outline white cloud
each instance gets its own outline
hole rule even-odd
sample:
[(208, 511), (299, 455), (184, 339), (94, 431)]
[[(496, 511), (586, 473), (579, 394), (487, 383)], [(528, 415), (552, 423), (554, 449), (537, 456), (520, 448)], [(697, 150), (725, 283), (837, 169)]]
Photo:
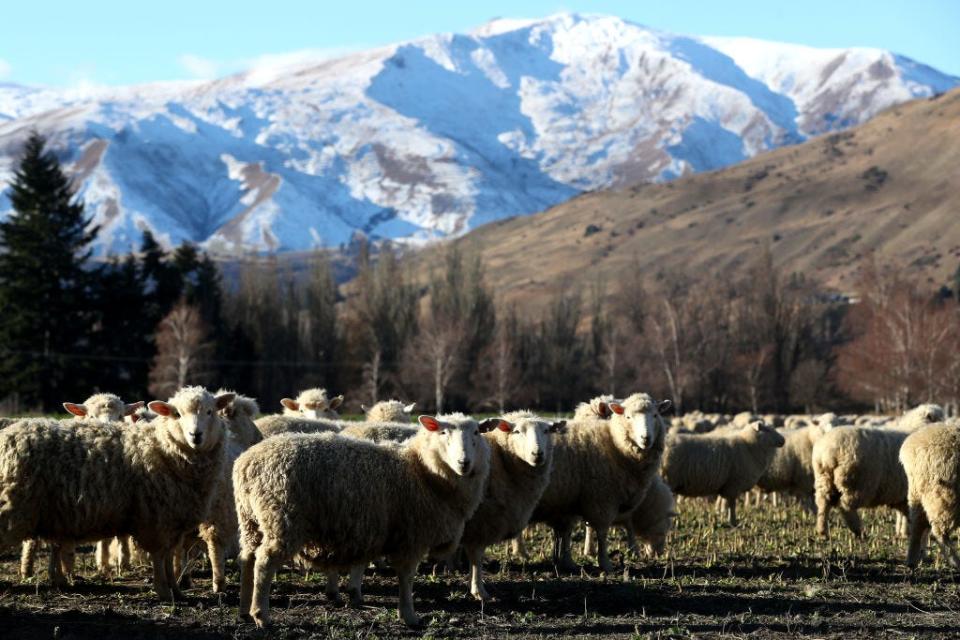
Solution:
[(214, 79), (222, 66), (216, 61), (193, 54), (184, 54), (178, 57), (178, 61), (183, 68), (195, 79)]
[(10, 63), (0, 57), (0, 80), (4, 79), (10, 76), (12, 69)]

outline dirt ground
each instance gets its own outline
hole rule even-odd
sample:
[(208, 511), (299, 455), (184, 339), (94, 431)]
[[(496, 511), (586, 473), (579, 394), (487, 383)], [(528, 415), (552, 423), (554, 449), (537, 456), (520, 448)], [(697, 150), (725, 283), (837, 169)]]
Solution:
[(856, 541), (838, 526), (829, 544), (815, 538), (812, 518), (796, 508), (767, 504), (742, 509), (741, 527), (727, 528), (706, 501), (688, 500), (680, 504), (681, 515), (666, 558), (651, 560), (613, 554), (622, 570), (611, 576), (601, 575), (590, 560), (580, 575), (559, 577), (547, 560), (546, 531), (538, 529), (528, 541), (534, 557), (527, 563), (508, 558), (504, 545), (489, 552), (488, 587), (496, 599), (483, 607), (469, 596), (465, 575), (434, 573), (425, 565), (415, 585), (417, 608), (426, 621), (421, 629), (411, 630), (396, 622), (396, 582), (389, 571), (369, 571), (365, 581), (366, 605), (358, 610), (326, 601), (321, 575), (284, 570), (272, 592), (274, 625), (267, 633), (237, 622), (237, 568), (231, 564), (227, 594), (211, 594), (208, 569), (201, 567), (186, 601), (175, 605), (158, 602), (148, 586), (149, 570), (143, 566), (118, 581), (106, 582), (94, 577), (92, 553), (80, 554), (75, 587), (58, 592), (41, 582), (21, 582), (16, 574), (17, 558), (12, 549), (0, 557), (0, 639), (38, 638), (82, 639), (178, 637), (185, 638), (386, 638), (391, 637), (482, 638), (593, 637), (681, 638), (692, 637), (774, 637), (859, 638), (960, 637), (960, 596), (954, 572), (947, 568), (936, 549), (926, 564), (912, 576), (902, 564), (903, 542), (893, 536), (893, 516), (887, 512), (866, 512), (868, 541)]

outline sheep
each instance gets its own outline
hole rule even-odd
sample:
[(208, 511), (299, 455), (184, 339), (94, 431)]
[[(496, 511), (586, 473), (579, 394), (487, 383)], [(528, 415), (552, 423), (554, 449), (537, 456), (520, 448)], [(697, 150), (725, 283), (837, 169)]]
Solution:
[[(0, 431), (0, 546), (31, 538), (42, 538), (57, 542), (77, 542), (130, 534), (152, 556), (155, 592), (163, 600), (181, 596), (172, 571), (172, 549), (181, 536), (196, 527), (207, 511), (223, 462), (225, 441), (221, 419), (215, 413), (233, 398), (228, 395), (216, 397), (198, 386), (180, 389), (168, 402), (154, 401), (148, 405), (160, 417), (142, 427), (131, 428), (120, 423), (81, 422), (79, 428), (71, 428), (56, 420), (31, 418)], [(52, 464), (58, 473), (48, 473)]]
[(482, 434), (498, 426), (501, 420), (443, 419), (425, 415), (417, 418), (422, 428), (406, 446), (386, 446), (333, 434), (291, 434), (267, 439), (240, 455), (234, 466), (233, 476), (241, 539), (241, 574), (240, 615), (262, 627), (269, 623), (269, 591), (275, 572), (286, 559), (308, 547), (311, 561), (330, 570), (350, 569), (351, 600), (359, 601), (363, 568), (371, 561), (385, 555), (397, 573), (399, 586), (398, 616), (409, 626), (420, 624), (413, 605), (412, 584), (417, 565), (428, 552), (449, 553), (459, 544), (465, 522), (472, 516), (483, 497), (490, 465), (490, 448)]
[(573, 525), (579, 516), (595, 529), (598, 543), (597, 559), (601, 570), (609, 573), (614, 569), (607, 554), (607, 531), (619, 515), (636, 507), (643, 498), (659, 465), (663, 451), (666, 428), (661, 414), (671, 406), (670, 400), (655, 402), (648, 394), (637, 393), (630, 396), (621, 403), (610, 403), (614, 415), (608, 420), (594, 419), (568, 422), (566, 432), (555, 437), (554, 464), (549, 484), (531, 518), (531, 522), (545, 522), (554, 529), (553, 560), (561, 569), (573, 571), (577, 568), (570, 555), (570, 538)]
[(365, 420), (373, 422), (408, 422), (416, 403), (412, 403), (405, 405), (401, 402), (397, 400), (379, 401), (369, 408), (361, 403), (361, 408), (365, 414)]
[(284, 398), (280, 401), (284, 409), (283, 414), (289, 416), (295, 416), (313, 419), (327, 418), (336, 420), (339, 416), (336, 410), (342, 403), (345, 398), (341, 395), (330, 399), (326, 390), (321, 388), (312, 388), (300, 392), (296, 399)]
[(864, 534), (858, 509), (882, 506), (888, 506), (907, 516), (907, 478), (898, 456), (901, 445), (909, 434), (925, 424), (940, 421), (944, 414), (938, 405), (921, 405), (906, 413), (893, 428), (852, 427), (833, 430), (825, 434), (814, 444), (812, 455), (815, 483), (815, 496), (817, 511), (817, 532), (824, 537), (829, 535), (829, 513), (834, 506), (839, 509), (845, 523), (855, 536), (863, 538)]
[(725, 500), (731, 527), (737, 526), (736, 503), (738, 496), (751, 489), (763, 475), (778, 449), (784, 445), (784, 437), (775, 430), (758, 421), (738, 429), (717, 431), (701, 435), (672, 434), (668, 439), (661, 469), (663, 478), (674, 493), (685, 496), (709, 496), (718, 495)]
[(377, 443), (401, 443), (407, 441), (419, 433), (419, 428), (413, 425), (393, 422), (358, 422), (345, 425), (339, 433), (344, 436), (371, 441)]
[(225, 590), (225, 562), (227, 557), (236, 555), (239, 549), (238, 523), (236, 514), (232, 478), (232, 465), (241, 453), (264, 439), (254, 422), (260, 409), (255, 400), (221, 388), (216, 395), (232, 394), (234, 399), (219, 410), (227, 428), (226, 462), (219, 480), (208, 516), (199, 526), (196, 536), (189, 536), (180, 547), (174, 561), (174, 573), (181, 577), (180, 583), (182, 587), (190, 584), (190, 573), (184, 570), (187, 552), (197, 539), (202, 540), (206, 547), (212, 570), (212, 591), (219, 594)]
[(627, 516), (620, 518), (614, 523), (626, 527), (628, 546), (635, 554), (638, 550), (637, 537), (643, 542), (647, 556), (660, 556), (665, 548), (667, 536), (673, 530), (676, 513), (675, 499), (669, 487), (660, 476), (655, 476), (642, 502)]
[(730, 422), (734, 427), (739, 428), (747, 426), (760, 420), (760, 417), (750, 412), (742, 412), (733, 416), (732, 420)]
[(960, 523), (960, 425), (939, 423), (922, 427), (910, 434), (904, 441), (898, 454), (908, 480), (909, 541), (906, 564), (913, 570), (919, 562), (928, 530), (939, 543), (951, 564), (956, 568), (960, 568), (960, 558), (949, 537)]
[(321, 418), (316, 419), (286, 415), (278, 415), (274, 414), (261, 417), (255, 421), (255, 426), (265, 438), (280, 434), (293, 433), (308, 433), (339, 432), (344, 424), (337, 420)]
[(20, 418), (4, 417), (0, 417), (0, 430), (15, 423), (20, 420)]
[(611, 413), (608, 403), (616, 401), (613, 395), (605, 394), (596, 397), (585, 403), (583, 402), (579, 403), (575, 409), (573, 421), (589, 420), (595, 418), (606, 419), (610, 417)]
[(824, 434), (834, 428), (836, 419), (835, 414), (825, 414), (813, 420), (814, 424), (797, 428), (780, 430), (780, 434), (784, 437), (785, 443), (783, 447), (777, 449), (767, 469), (757, 482), (757, 487), (765, 493), (777, 492), (789, 494), (797, 498), (803, 508), (810, 512), (814, 512), (814, 475), (812, 459), (813, 444)]
[[(61, 403), (65, 410), (77, 420), (86, 419), (103, 423), (118, 422), (144, 408), (144, 401), (127, 404), (113, 393), (97, 393), (89, 397), (81, 404), (67, 402)], [(61, 545), (53, 545), (51, 549), (53, 556), (49, 565), (56, 572), (49, 577), (52, 583), (59, 586), (67, 584), (72, 573), (75, 554), (74, 546), (68, 542)], [(22, 546), (20, 573), (22, 578), (28, 578), (32, 576), (38, 540), (25, 540)], [(98, 541), (96, 554), (99, 573), (105, 577), (109, 574), (109, 551), (110, 540)], [(123, 557), (125, 568), (129, 568), (129, 543), (122, 548), (127, 552)]]
[(490, 598), (483, 582), (482, 562), (486, 547), (517, 536), (528, 524), (530, 517), (550, 479), (553, 459), (552, 434), (561, 433), (565, 427), (566, 421), (547, 421), (528, 411), (517, 411), (502, 416), (499, 428), (484, 434), (491, 451), (489, 481), (482, 501), (474, 514), (466, 523), (461, 543), (470, 564), (470, 593), (481, 602)]

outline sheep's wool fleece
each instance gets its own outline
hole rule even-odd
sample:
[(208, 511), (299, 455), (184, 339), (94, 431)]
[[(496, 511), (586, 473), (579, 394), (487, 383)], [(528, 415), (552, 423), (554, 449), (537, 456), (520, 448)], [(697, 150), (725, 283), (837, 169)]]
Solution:
[[(531, 522), (544, 522), (556, 527), (570, 526), (578, 515), (595, 527), (609, 527), (618, 515), (636, 507), (644, 497), (659, 466), (663, 452), (666, 430), (662, 419), (658, 415), (656, 437), (648, 449), (640, 450), (629, 436), (629, 422), (618, 414), (607, 420), (595, 419), (567, 423), (566, 432), (555, 437), (553, 468), (549, 483), (531, 518)], [(623, 404), (634, 401), (642, 403), (650, 400), (631, 396)]]
[(427, 445), (428, 432), (422, 430), (407, 447), (393, 448), (331, 434), (290, 434), (267, 439), (243, 453), (234, 465), (234, 482), (243, 548), (256, 547), (256, 542), (248, 537), (263, 535), (262, 544), (276, 545), (287, 558), (302, 550), (313, 564), (343, 570), (385, 555), (389, 559), (418, 559), (429, 551), (449, 552), (459, 541), (465, 521), (472, 515), (481, 500), (489, 469), (489, 449), (485, 446), (478, 448), (474, 468), (467, 476), (456, 476)]
[(90, 541), (118, 535), (132, 535), (147, 552), (168, 547), (177, 536), (196, 527), (206, 513), (224, 461), (224, 440), (221, 428), (205, 449), (192, 450), (175, 437), (180, 427), (174, 419), (161, 418), (139, 425), (77, 421), (62, 422), (46, 419), (28, 419), (0, 432), (0, 527), (4, 543), (39, 537), (51, 540)]

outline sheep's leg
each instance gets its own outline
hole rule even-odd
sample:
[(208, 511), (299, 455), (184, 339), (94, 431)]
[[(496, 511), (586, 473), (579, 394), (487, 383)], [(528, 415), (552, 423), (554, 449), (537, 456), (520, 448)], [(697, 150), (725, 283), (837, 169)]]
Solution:
[(33, 577), (34, 573), (34, 566), (36, 557), (38, 541), (34, 539), (23, 540), (21, 551), (20, 574), (22, 579), (27, 579)]
[(639, 555), (640, 551), (638, 547), (635, 531), (632, 523), (628, 522), (624, 527), (628, 549), (634, 554)]
[(207, 550), (211, 566), (212, 574), (212, 591), (215, 593), (221, 593), (225, 591), (226, 586), (225, 571), (226, 571), (225, 562), (224, 545), (216, 534), (207, 541)]
[(164, 568), (170, 588), (175, 599), (182, 600), (184, 595), (181, 589), (182, 577), (174, 570), (174, 554), (169, 552), (165, 554), (164, 563)]
[(512, 542), (512, 555), (516, 556), (524, 560), (529, 560), (529, 554), (525, 544), (524, 535), (522, 531)]
[(362, 582), (365, 570), (365, 565), (359, 564), (351, 567), (349, 574), (348, 590), (350, 606), (358, 607), (363, 604), (362, 587)]
[(489, 594), (485, 588), (483, 581), (483, 564), (484, 548), (480, 546), (465, 547), (466, 554), (470, 565), (470, 593), (477, 599), (481, 601), (489, 600)]
[(853, 508), (848, 508), (840, 507), (841, 514), (846, 524), (856, 537), (861, 539), (865, 537), (862, 525), (862, 521), (857, 509)]
[(815, 502), (817, 518), (816, 531), (822, 537), (829, 537), (829, 514), (832, 506), (829, 497), (829, 491), (818, 486), (815, 493)]
[(157, 551), (150, 554), (153, 569), (154, 579), (154, 588), (160, 600), (165, 602), (173, 600), (173, 595), (168, 580), (166, 569), (166, 552)]
[(276, 546), (264, 543), (260, 545), (256, 550), (254, 566), (254, 578), (252, 603), (250, 614), (257, 626), (262, 628), (269, 624), (269, 598), (271, 585), (276, 572), (282, 564), (282, 555)]
[(554, 529), (554, 550), (555, 563), (561, 571), (576, 572), (579, 566), (572, 560), (571, 545), (572, 524), (568, 523), (559, 528)]
[(109, 579), (111, 576), (111, 567), (110, 550), (112, 539), (100, 539), (96, 546), (96, 558), (98, 574), (104, 579)]
[(116, 539), (118, 540), (119, 562), (118, 573), (130, 570), (132, 561), (131, 538), (128, 536), (122, 536)]
[(242, 620), (251, 621), (250, 612), (253, 594), (254, 582), (254, 575), (255, 551), (242, 548), (238, 558), (241, 570), (240, 583), (240, 593), (239, 616)]
[(929, 528), (929, 523), (925, 511), (920, 503), (910, 504), (909, 511), (909, 539), (907, 557), (907, 566), (912, 569), (918, 565), (921, 557), (924, 544), (923, 543), (926, 533)]
[(61, 572), (64, 577), (65, 581), (72, 583), (74, 574), (74, 569), (76, 553), (76, 546), (73, 542), (62, 544), (60, 550), (60, 562)]
[(336, 570), (328, 569), (325, 571), (326, 581), (324, 594), (332, 603), (340, 603), (339, 588), (340, 573)]
[(594, 541), (594, 531), (592, 526), (588, 524), (585, 524), (585, 531), (583, 547), (583, 556), (589, 556), (593, 553)]
[(736, 510), (737, 496), (727, 497), (725, 499), (727, 507), (727, 511), (729, 515), (729, 525), (732, 527), (737, 527), (738, 523)]
[(718, 495), (715, 501), (715, 512), (719, 515), (724, 514), (724, 501), (723, 497)]
[(597, 561), (601, 570), (606, 573), (611, 573), (615, 570), (610, 560), (608, 550), (608, 537), (609, 529), (606, 527), (598, 527), (595, 528), (595, 534), (597, 542)]
[(48, 563), (48, 578), (52, 585), (56, 587), (63, 587), (67, 586), (67, 580), (63, 572), (61, 560), (62, 556), (60, 544), (54, 543), (50, 544)]
[(412, 587), (413, 581), (416, 571), (416, 562), (403, 561), (393, 563), (395, 569), (397, 573), (399, 588), (399, 593), (398, 616), (407, 626), (419, 626), (420, 622), (420, 617), (416, 614), (414, 606)]

